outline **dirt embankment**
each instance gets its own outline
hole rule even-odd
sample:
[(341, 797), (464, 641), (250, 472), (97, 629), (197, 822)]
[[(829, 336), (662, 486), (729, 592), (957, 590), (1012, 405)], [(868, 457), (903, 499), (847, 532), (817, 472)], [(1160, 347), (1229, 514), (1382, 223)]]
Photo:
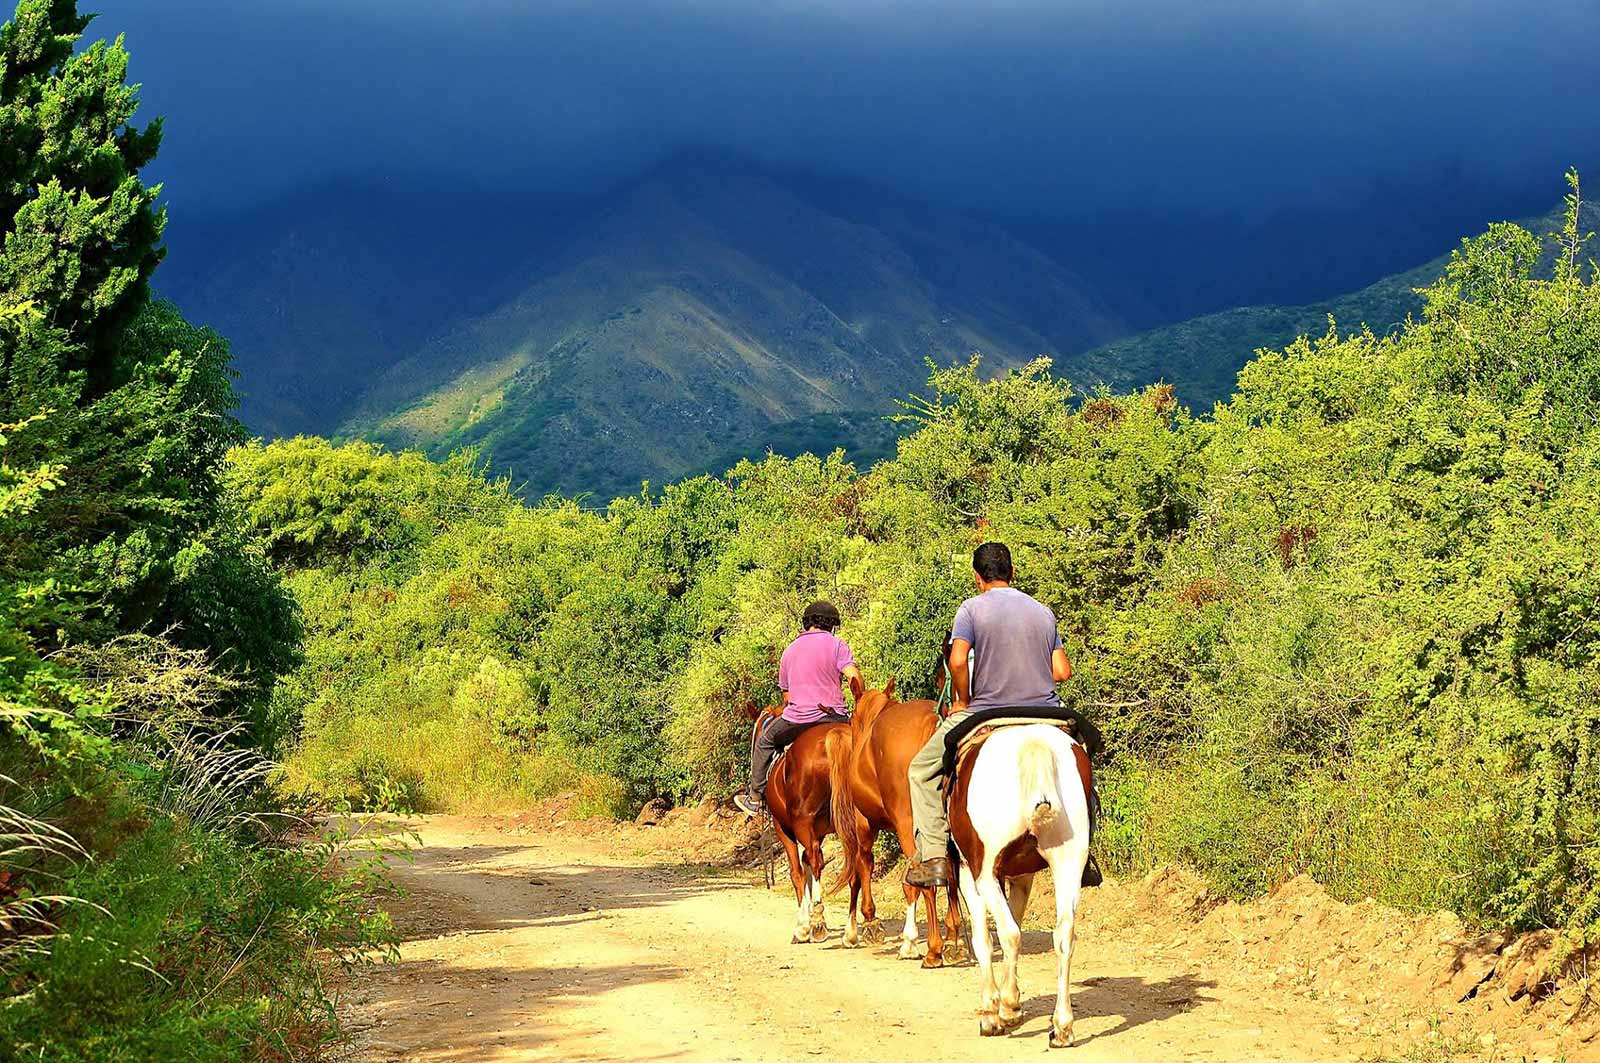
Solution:
[[(344, 1015), (356, 1037), (352, 1058), (364, 1060), (757, 1060), (817, 1055), (847, 1063), (890, 1058), (1010, 1058), (1043, 1051), (1055, 970), (1045, 920), (1053, 905), (1037, 893), (1030, 909), (1021, 973), (1027, 1022), (1009, 1037), (983, 1040), (976, 1036), (977, 974), (972, 965), (930, 972), (895, 959), (892, 947), (844, 949), (837, 931), (825, 945), (790, 946), (793, 907), (785, 876), (768, 892), (750, 863), (751, 831), (741, 818), (709, 805), (667, 812), (652, 826), (571, 821), (559, 802), (518, 817), (424, 817), (411, 821), (422, 843), (395, 871), (407, 895), (388, 902), (405, 937), (399, 964), (360, 974), (345, 988)], [(1600, 1024), (1582, 978), (1547, 979), (1548, 938), (1473, 937), (1450, 915), (1411, 916), (1372, 905), (1336, 903), (1310, 880), (1298, 879), (1250, 905), (1219, 902), (1193, 877), (1170, 870), (1086, 893), (1073, 976), (1078, 1039), (1071, 1060), (1378, 1060), (1383, 1059), (1600, 1060)], [(903, 911), (894, 879), (877, 886), (884, 921)], [(828, 904), (830, 926), (843, 923), (843, 900)]]

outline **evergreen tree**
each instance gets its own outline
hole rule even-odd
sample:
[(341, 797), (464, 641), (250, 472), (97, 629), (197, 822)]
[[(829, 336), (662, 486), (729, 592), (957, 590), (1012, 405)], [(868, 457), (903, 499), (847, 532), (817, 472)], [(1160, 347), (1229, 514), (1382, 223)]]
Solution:
[(91, 400), (113, 387), (126, 367), (118, 365), (119, 339), (149, 298), (149, 278), (162, 257), (161, 236), (166, 215), (156, 203), (160, 188), (143, 185), (138, 174), (155, 156), (160, 140), (160, 120), (141, 129), (131, 124), (138, 106), (136, 87), (126, 83), (128, 57), (120, 37), (111, 45), (101, 40), (74, 55), (74, 47), (92, 18), (78, 14), (74, 0), (21, 0), (13, 20), (0, 29), (0, 299), (10, 305), (31, 301), (49, 325), (64, 332), (67, 368), (86, 371), (84, 398)]
[(213, 331), (189, 324), (171, 304), (150, 301), (149, 278), (162, 257), (159, 191), (138, 178), (160, 143), (160, 121), (136, 128), (137, 91), (125, 82), (128, 58), (120, 39), (73, 51), (89, 21), (70, 0), (23, 0), (0, 33), (0, 314), (0, 423), (19, 426), (8, 442), (8, 459), (59, 469), (59, 485), (28, 512), (26, 526), (0, 538), (0, 584), (56, 587), (53, 607), (28, 622), (44, 644), (102, 639), (123, 631), (172, 631), (176, 639), (251, 677), (259, 693), (293, 660), (299, 630), (293, 609), (260, 550), (242, 535), (221, 476), (225, 453), (247, 436), (238, 422), (226, 342)]

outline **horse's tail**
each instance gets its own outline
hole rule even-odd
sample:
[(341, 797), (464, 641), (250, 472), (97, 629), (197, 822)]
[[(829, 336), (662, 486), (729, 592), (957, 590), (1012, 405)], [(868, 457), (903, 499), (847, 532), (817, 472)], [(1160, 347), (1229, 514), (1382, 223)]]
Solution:
[(1031, 809), (1029, 816), (1030, 831), (1036, 835), (1054, 820), (1059, 810), (1055, 807), (1060, 793), (1055, 750), (1044, 738), (1030, 737), (1022, 742), (1018, 751), (1019, 771), (1024, 807)]
[(824, 749), (829, 768), (830, 802), (830, 813), (834, 829), (843, 847), (843, 857), (840, 873), (828, 888), (830, 895), (853, 881), (860, 848), (856, 827), (856, 810), (849, 784), (848, 774), (853, 744), (852, 732), (846, 728), (831, 729), (824, 741)]

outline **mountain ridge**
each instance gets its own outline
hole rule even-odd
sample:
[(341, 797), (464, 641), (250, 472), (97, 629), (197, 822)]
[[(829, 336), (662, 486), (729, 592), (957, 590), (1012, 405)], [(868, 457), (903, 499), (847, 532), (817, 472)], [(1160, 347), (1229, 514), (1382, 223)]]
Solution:
[[(1171, 308), (1228, 288), (1219, 280), (1153, 300), (1148, 283), (1181, 267), (1192, 231), (1151, 249), (1151, 268), (1137, 277), (1103, 259), (1120, 234), (1072, 245), (1062, 234), (1020, 231), (1016, 222), (920, 202), (854, 178), (788, 173), (712, 150), (670, 156), (632, 180), (555, 201), (436, 182), (331, 185), (255, 208), (242, 221), (191, 219), (176, 228), (160, 285), (192, 316), (234, 339), (245, 423), (270, 437), (303, 433), (367, 437), (440, 455), (459, 446), (476, 446), (494, 467), (525, 481), (527, 492), (627, 492), (765, 452), (845, 447), (861, 462), (886, 455), (896, 438), (882, 415), (925, 382), (927, 359), (947, 364), (981, 353), (990, 372), (1045, 354), (1080, 391), (1172, 381), (1185, 401), (1200, 407), (1231, 394), (1236, 371), (1255, 349), (1324, 330), (1330, 312), (1342, 326), (1395, 327), (1421, 304), (1412, 289), (1433, 280), (1445, 261), (1440, 257), (1335, 297), (1294, 304), (1245, 305), (1163, 323)], [(1149, 242), (1156, 227), (1129, 231), (1132, 243)]]
[[(1422, 297), (1416, 292), (1442, 277), (1454, 248), (1419, 265), (1380, 279), (1364, 287), (1328, 299), (1290, 306), (1268, 304), (1237, 307), (1202, 315), (1121, 338), (1084, 354), (1086, 359), (1119, 364), (1130, 377), (1171, 381), (1185, 403), (1202, 407), (1227, 399), (1232, 393), (1237, 372), (1259, 349), (1281, 349), (1303, 335), (1317, 336), (1326, 331), (1330, 319), (1343, 331), (1366, 327), (1383, 336), (1422, 310)], [(1539, 237), (1561, 229), (1565, 206), (1542, 215), (1515, 222)], [(1600, 203), (1582, 202), (1579, 228), (1586, 233), (1600, 228)], [(1550, 255), (1540, 268), (1549, 267)]]
[(492, 462), (528, 476), (531, 490), (630, 489), (639, 481), (677, 477), (787, 421), (864, 409), (884, 410), (924, 380), (926, 358), (947, 362), (981, 351), (996, 369), (1045, 353), (1062, 358), (1128, 330), (1087, 282), (1001, 230), (952, 214), (929, 222), (887, 211), (877, 227), (831, 214), (765, 174), (692, 165), (653, 175), (614, 199), (591, 227), (534, 271), (526, 287), (487, 314), (456, 324), (378, 377), (340, 430), (437, 453), (463, 445), (482, 447)]

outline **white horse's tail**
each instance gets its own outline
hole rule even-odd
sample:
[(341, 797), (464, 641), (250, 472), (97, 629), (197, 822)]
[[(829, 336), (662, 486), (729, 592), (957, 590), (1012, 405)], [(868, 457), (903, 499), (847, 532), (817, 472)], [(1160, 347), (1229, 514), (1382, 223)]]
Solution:
[(1055, 750), (1041, 738), (1029, 738), (1021, 743), (1018, 751), (1019, 769), (1024, 807), (1030, 808), (1029, 821), (1030, 831), (1036, 835), (1054, 820), (1059, 811), (1056, 807), (1059, 793)]

